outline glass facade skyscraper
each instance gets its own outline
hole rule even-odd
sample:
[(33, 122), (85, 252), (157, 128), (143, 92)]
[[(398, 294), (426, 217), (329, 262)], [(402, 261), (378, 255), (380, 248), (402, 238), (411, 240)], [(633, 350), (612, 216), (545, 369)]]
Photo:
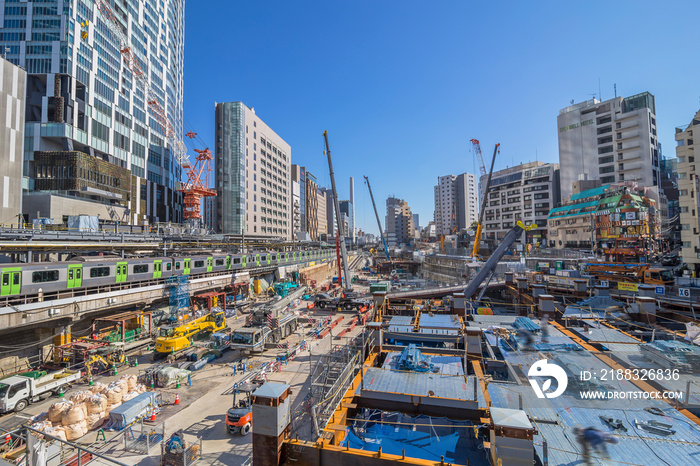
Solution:
[[(45, 0), (41, 2), (0, 1), (3, 23), (0, 44), (8, 60), (25, 68), (28, 74), (24, 166), (25, 188), (30, 195), (36, 194), (35, 180), (42, 178), (41, 192), (73, 197), (88, 214), (101, 211), (94, 204), (108, 206), (114, 220), (132, 223), (147, 221), (182, 221), (181, 194), (176, 191), (182, 174), (169, 149), (163, 130), (151, 110), (142, 89), (122, 58), (119, 42), (93, 0)], [(184, 12), (184, 0), (106, 0), (147, 77), (153, 91), (177, 135), (181, 137), (183, 121)], [(80, 163), (71, 165), (65, 162), (67, 154), (83, 153), (100, 160), (100, 172), (85, 167), (85, 158), (79, 156)], [(61, 180), (61, 176), (84, 179), (83, 187)], [(34, 165), (36, 153), (41, 153), (43, 164), (40, 173)], [(130, 186), (119, 186), (121, 194), (114, 194), (116, 180)], [(61, 212), (51, 212), (50, 216), (57, 217)], [(125, 178), (123, 169), (131, 175)]]

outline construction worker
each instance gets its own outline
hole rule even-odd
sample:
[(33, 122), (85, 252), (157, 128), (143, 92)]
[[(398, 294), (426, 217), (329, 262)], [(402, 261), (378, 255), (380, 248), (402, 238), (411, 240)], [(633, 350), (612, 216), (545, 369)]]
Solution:
[(582, 449), (582, 454), (586, 465), (594, 465), (592, 456), (598, 456), (604, 459), (609, 459), (607, 448), (607, 443), (616, 444), (619, 442), (613, 435), (599, 430), (594, 427), (589, 427), (584, 429), (578, 428), (574, 428), (574, 433)]
[(534, 338), (532, 332), (526, 329), (517, 329), (517, 334), (523, 341), (523, 343), (524, 349), (528, 350), (531, 349), (534, 343)]

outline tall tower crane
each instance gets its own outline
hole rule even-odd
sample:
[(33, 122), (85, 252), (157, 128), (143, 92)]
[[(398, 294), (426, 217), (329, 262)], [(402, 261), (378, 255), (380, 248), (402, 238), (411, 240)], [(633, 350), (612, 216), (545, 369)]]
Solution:
[[(482, 195), (482, 199), (481, 208), (479, 214), (479, 219), (475, 236), (471, 257), (477, 257), (480, 245), (483, 226), (483, 220), (488, 196), (488, 192), (492, 176), (496, 156), (499, 150), (500, 145), (498, 142), (495, 146), (489, 173)], [(471, 140), (476, 142), (475, 146), (478, 147), (478, 140)], [(481, 152), (479, 148), (479, 156), (481, 159)], [(483, 160), (481, 160), (482, 168), (483, 166)], [(485, 166), (483, 171), (485, 175)]]
[(373, 206), (378, 226), (380, 235), (383, 245), (387, 260), (387, 261), (392, 262), (389, 254), (388, 249), (387, 243), (382, 228), (380, 220), (373, 195), (368, 177), (364, 176), (367, 184)]
[[(329, 168), (333, 198), (334, 210), (336, 215), (337, 229), (336, 241), (339, 243), (340, 251), (342, 255), (342, 262), (344, 275), (345, 275), (343, 280), (339, 275), (339, 282), (345, 290), (352, 291), (351, 279), (349, 271), (348, 258), (344, 235), (344, 227), (339, 205), (338, 195), (336, 187), (332, 162), (327, 133), (325, 130), (323, 133), (326, 149), (325, 154), (327, 157)], [(340, 263), (339, 265), (339, 273), (340, 271)]]
[[(216, 196), (216, 190), (208, 188), (208, 176), (211, 170), (209, 162), (213, 158), (209, 149), (197, 150), (196, 163), (192, 165), (187, 155), (185, 145), (169, 120), (157, 95), (150, 86), (147, 74), (141, 66), (131, 47), (128, 37), (107, 1), (103, 0), (96, 0), (96, 5), (110, 31), (118, 41), (120, 53), (127, 67), (130, 71), (136, 83), (142, 90), (149, 108), (161, 127), (165, 137), (170, 144), (171, 151), (176, 161), (186, 172), (188, 179), (179, 190), (184, 193), (184, 202), (185, 206), (184, 215), (185, 219), (201, 219), (201, 198), (206, 197)], [(83, 39), (87, 39), (87, 34), (80, 34)], [(188, 133), (188, 137), (194, 137), (195, 133)], [(203, 184), (202, 179), (203, 172), (206, 176)]]
[(473, 151), (477, 158), (479, 163), (480, 175), (482, 176), (486, 175), (486, 170), (480, 146), (479, 140), (475, 139), (470, 140), (473, 146)]

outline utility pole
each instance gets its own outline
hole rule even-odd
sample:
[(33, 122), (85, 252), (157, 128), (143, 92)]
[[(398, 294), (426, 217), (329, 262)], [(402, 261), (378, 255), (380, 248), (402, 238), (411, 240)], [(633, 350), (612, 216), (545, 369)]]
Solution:
[(351, 282), (348, 265), (347, 256), (343, 225), (339, 204), (338, 194), (336, 189), (330, 149), (327, 135), (327, 131), (323, 131), (323, 135), (326, 147), (326, 154), (328, 162), (333, 197), (334, 209), (336, 216), (337, 230), (337, 237), (340, 244), (340, 248), (342, 256), (343, 268), (345, 279), (343, 282), (340, 276), (339, 281), (343, 288), (349, 291), (352, 291)]

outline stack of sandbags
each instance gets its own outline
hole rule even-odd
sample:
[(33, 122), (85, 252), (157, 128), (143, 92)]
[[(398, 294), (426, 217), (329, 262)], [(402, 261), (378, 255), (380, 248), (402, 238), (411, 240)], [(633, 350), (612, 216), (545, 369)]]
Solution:
[(140, 383), (136, 385), (134, 389), (136, 391), (140, 394), (144, 393), (147, 391), (147, 387), (143, 384), (140, 384)]
[(56, 424), (60, 424), (63, 416), (66, 411), (71, 407), (72, 407), (73, 403), (69, 401), (61, 401), (63, 402), (58, 402), (51, 405), (48, 412), (48, 420), (52, 423)]
[(78, 404), (73, 404), (62, 416), (61, 423), (65, 429), (66, 438), (70, 441), (75, 440), (85, 435), (88, 431), (87, 412), (87, 406), (83, 403)]
[(84, 402), (87, 408), (87, 425), (89, 430), (95, 429), (101, 426), (108, 416), (107, 405), (108, 407), (106, 396), (99, 394), (94, 394)]
[(115, 387), (110, 386), (105, 393), (107, 404), (106, 411), (109, 412), (122, 404), (123, 396), (121, 386), (113, 386)]
[(126, 402), (134, 398), (140, 394), (138, 391), (134, 390), (123, 396), (123, 402)]

